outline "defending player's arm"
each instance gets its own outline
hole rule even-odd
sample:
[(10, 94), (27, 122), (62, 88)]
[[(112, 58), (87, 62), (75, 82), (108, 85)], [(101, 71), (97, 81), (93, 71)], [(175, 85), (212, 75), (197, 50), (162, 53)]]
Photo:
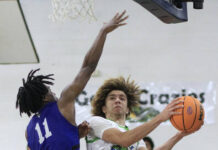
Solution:
[[(85, 57), (81, 68), (79, 72), (72, 83), (62, 91), (61, 97), (59, 103), (58, 101), (59, 108), (61, 108), (65, 107), (69, 104), (74, 104), (74, 102), (75, 98), (79, 95), (84, 88), (90, 78), (96, 67), (100, 58), (106, 38), (106, 36), (107, 34), (115, 29), (120, 26), (125, 25), (125, 23), (121, 23), (129, 17), (127, 17), (123, 16), (125, 15), (125, 11), (121, 14), (116, 14), (108, 23), (104, 24), (103, 28), (100, 31), (94, 43), (91, 48), (88, 52)], [(68, 109), (72, 109), (72, 106), (71, 108)]]
[[(171, 150), (175, 145), (176, 144), (185, 136), (186, 136), (191, 133), (179, 132), (177, 133), (167, 141), (167, 142), (160, 146), (154, 149), (155, 150)], [(140, 148), (137, 150), (146, 150), (146, 148)]]
[(112, 128), (105, 130), (103, 134), (102, 139), (107, 142), (120, 145), (120, 146), (127, 147), (140, 140), (144, 137), (146, 136), (157, 127), (160, 123), (169, 119), (171, 115), (178, 114), (178, 115), (182, 113), (180, 112), (175, 112), (175, 109), (181, 108), (184, 106), (182, 105), (179, 106), (176, 104), (184, 102), (182, 100), (178, 101), (177, 102), (177, 99), (168, 104), (168, 105), (162, 112), (153, 119), (152, 120), (137, 127), (131, 130), (124, 132), (119, 131), (118, 129)]
[(156, 150), (171, 150), (175, 144), (179, 142), (183, 137), (191, 133), (180, 132), (176, 134), (172, 137), (165, 143), (161, 146), (157, 148), (154, 149)]

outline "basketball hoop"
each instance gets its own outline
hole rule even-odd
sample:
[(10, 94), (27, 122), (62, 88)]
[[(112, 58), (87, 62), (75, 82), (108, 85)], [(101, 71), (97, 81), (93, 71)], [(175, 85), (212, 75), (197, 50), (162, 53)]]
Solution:
[(89, 22), (95, 21), (97, 20), (95, 16), (93, 11), (94, 5), (94, 0), (51, 0), (52, 6), (52, 14), (50, 15), (49, 16), (50, 19), (55, 22), (57, 21), (61, 21), (62, 22), (68, 19), (75, 20), (73, 19), (81, 18), (85, 20), (85, 19), (89, 19)]

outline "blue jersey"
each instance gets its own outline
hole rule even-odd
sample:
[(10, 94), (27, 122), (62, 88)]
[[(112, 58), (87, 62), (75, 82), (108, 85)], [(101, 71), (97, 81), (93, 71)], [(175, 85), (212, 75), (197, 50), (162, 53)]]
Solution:
[(47, 104), (46, 104), (39, 113), (37, 116), (37, 114), (33, 116), (28, 125), (27, 130), (27, 135), (28, 145), (31, 150), (79, 150), (79, 135), (78, 128), (74, 126), (64, 118), (64, 117), (60, 112), (57, 105), (57, 102), (51, 102)]

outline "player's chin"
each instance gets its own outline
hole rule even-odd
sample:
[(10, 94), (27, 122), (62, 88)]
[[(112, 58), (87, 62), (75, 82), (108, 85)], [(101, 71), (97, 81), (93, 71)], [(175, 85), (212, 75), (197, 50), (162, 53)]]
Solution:
[(121, 107), (116, 107), (112, 110), (115, 112), (122, 112), (123, 111)]
[(115, 109), (114, 112), (116, 114), (120, 114), (118, 115), (124, 114), (124, 111), (121, 109)]

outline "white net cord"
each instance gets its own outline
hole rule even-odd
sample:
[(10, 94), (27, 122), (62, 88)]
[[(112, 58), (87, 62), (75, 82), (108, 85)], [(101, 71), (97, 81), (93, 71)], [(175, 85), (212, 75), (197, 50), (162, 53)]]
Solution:
[(49, 16), (50, 19), (55, 22), (57, 21), (61, 21), (62, 22), (68, 19), (76, 19), (80, 17), (80, 18), (84, 19), (88, 19), (89, 21), (90, 22), (95, 21), (97, 20), (93, 11), (94, 7), (94, 0), (51, 0), (52, 6), (52, 14), (50, 15)]

